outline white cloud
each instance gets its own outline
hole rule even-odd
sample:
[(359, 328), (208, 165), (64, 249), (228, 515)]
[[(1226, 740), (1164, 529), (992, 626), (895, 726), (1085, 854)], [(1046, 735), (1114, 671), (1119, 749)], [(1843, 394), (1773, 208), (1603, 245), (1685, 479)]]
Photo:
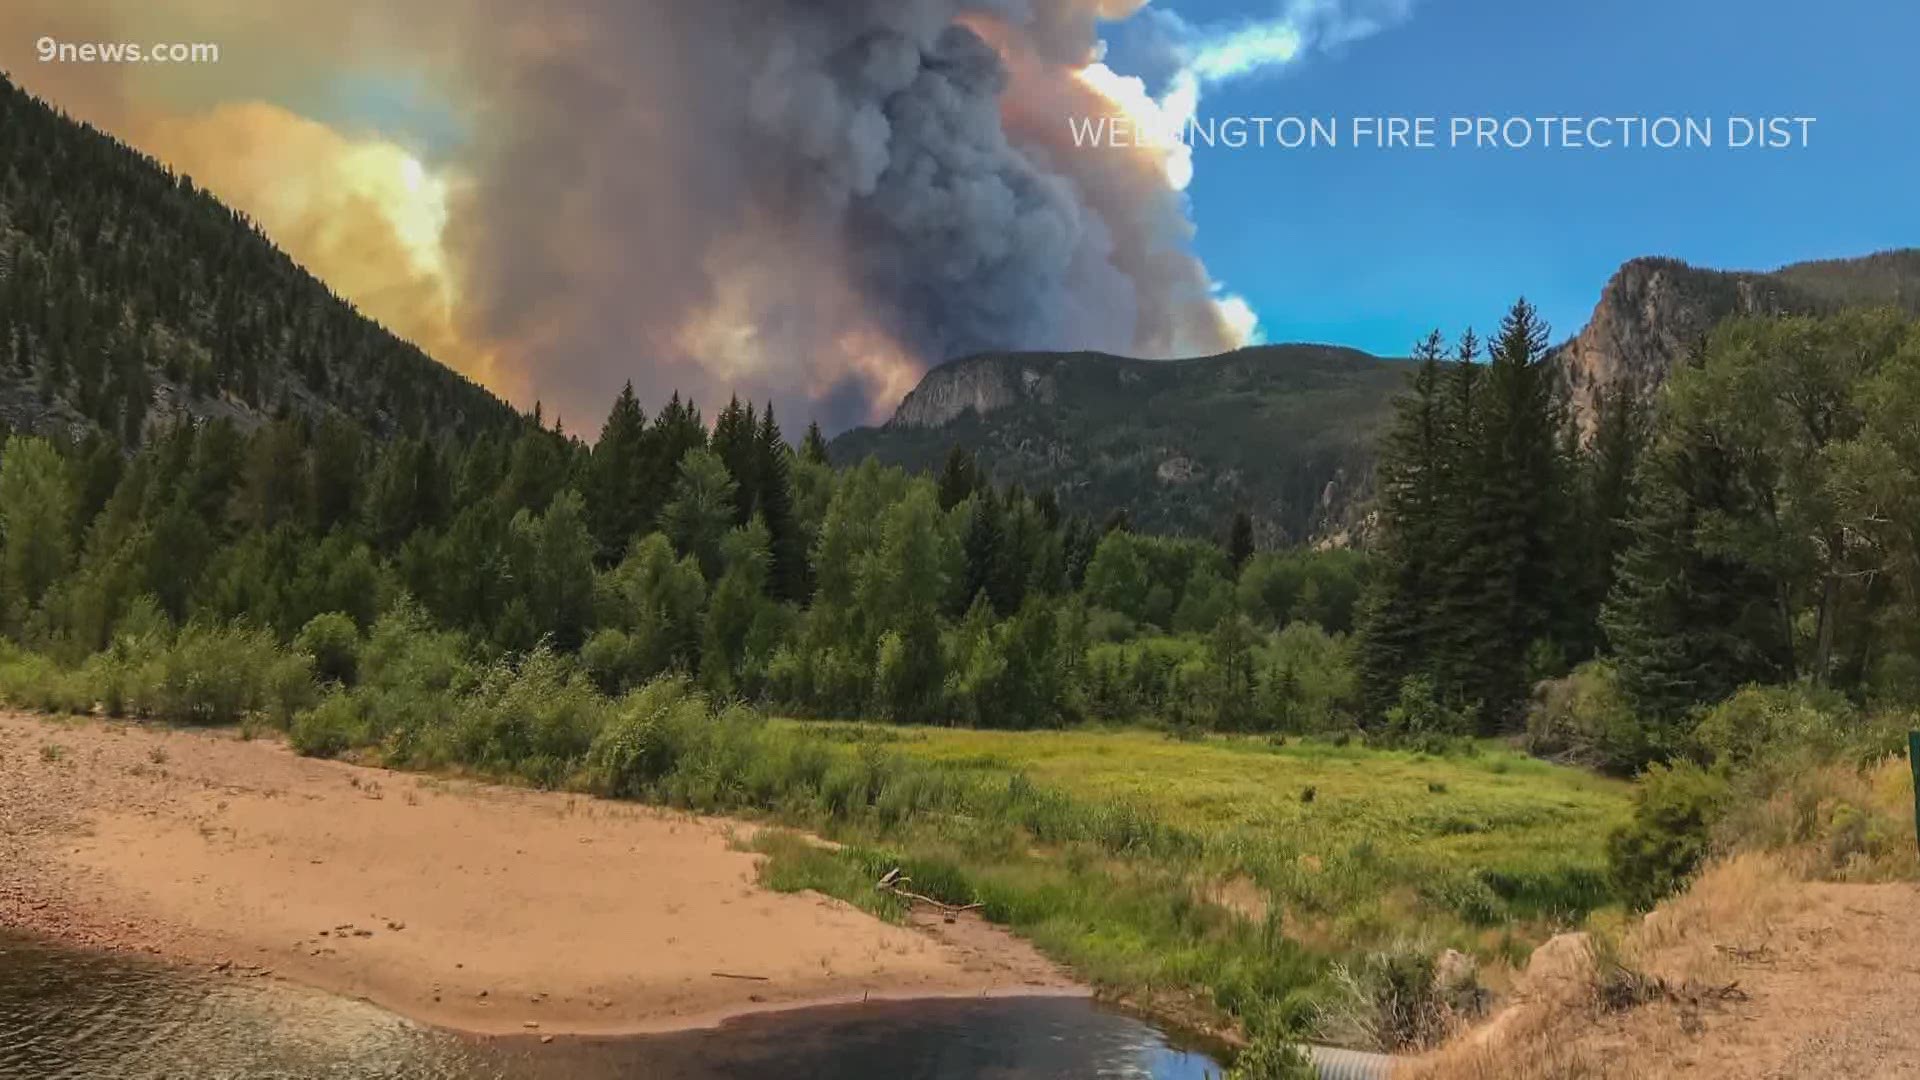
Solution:
[(1198, 26), (1164, 6), (1146, 9), (1140, 27), (1165, 38), (1158, 46), (1178, 59), (1179, 71), (1168, 85), (1177, 84), (1182, 73), (1208, 87), (1285, 69), (1315, 52), (1331, 51), (1379, 33), (1411, 18), (1415, 0), (1287, 0), (1272, 17), (1230, 24)]
[(1230, 331), (1235, 342), (1241, 346), (1265, 344), (1266, 338), (1257, 313), (1249, 302), (1242, 295), (1229, 293), (1215, 296), (1212, 302), (1220, 318)]
[[(1144, 6), (1127, 21), (1129, 52), (1147, 59), (1147, 66), (1162, 88), (1156, 96), (1144, 78), (1119, 72), (1109, 65), (1104, 44), (1096, 61), (1079, 70), (1078, 77), (1125, 115), (1142, 138), (1161, 150), (1168, 187), (1185, 192), (1194, 178), (1193, 154), (1185, 136), (1199, 116), (1201, 98), (1207, 89), (1282, 71), (1314, 54), (1341, 48), (1396, 26), (1410, 18), (1416, 0), (1285, 0), (1276, 16), (1228, 25), (1197, 26), (1164, 5)], [(1261, 344), (1267, 340), (1257, 312), (1246, 298), (1216, 283), (1211, 302), (1219, 319), (1238, 344)]]
[(1254, 24), (1231, 31), (1205, 42), (1189, 56), (1187, 69), (1204, 83), (1219, 83), (1262, 71), (1287, 65), (1298, 59), (1305, 45), (1305, 38), (1294, 24), (1282, 21)]

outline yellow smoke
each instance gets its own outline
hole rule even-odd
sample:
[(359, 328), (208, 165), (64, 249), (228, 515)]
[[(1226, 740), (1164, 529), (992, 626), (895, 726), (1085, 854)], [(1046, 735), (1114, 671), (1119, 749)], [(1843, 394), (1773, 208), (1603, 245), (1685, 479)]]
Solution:
[(458, 329), (459, 283), (442, 241), (463, 181), (456, 172), (431, 170), (409, 150), (381, 138), (351, 138), (324, 124), (265, 102), (225, 104), (197, 114), (155, 117), (140, 126), (133, 140), (254, 220), (295, 259), (370, 316), (445, 363), (500, 391), (503, 372), (495, 350), (471, 341)]

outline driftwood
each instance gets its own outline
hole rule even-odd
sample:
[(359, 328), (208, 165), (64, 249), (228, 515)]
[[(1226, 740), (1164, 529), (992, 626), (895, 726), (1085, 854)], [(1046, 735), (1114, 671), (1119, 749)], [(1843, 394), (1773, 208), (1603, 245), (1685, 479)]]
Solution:
[(748, 974), (742, 974), (714, 971), (709, 973), (713, 977), (730, 979), (756, 981), (770, 981), (770, 977)]
[(905, 886), (911, 883), (911, 878), (904, 876), (898, 867), (882, 877), (876, 884), (876, 890), (890, 893), (914, 903), (919, 903), (935, 908), (951, 921), (958, 914), (982, 908), (985, 904), (978, 902), (961, 905), (953, 905), (909, 890)]

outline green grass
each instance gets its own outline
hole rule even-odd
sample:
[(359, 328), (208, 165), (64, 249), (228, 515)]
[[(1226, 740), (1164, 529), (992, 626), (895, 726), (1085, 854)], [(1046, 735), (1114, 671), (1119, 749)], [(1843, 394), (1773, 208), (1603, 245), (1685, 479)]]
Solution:
[[(1282, 846), (1325, 860), (1367, 843), (1383, 853), (1416, 855), (1458, 869), (1502, 868), (1533, 872), (1599, 870), (1604, 864), (1604, 835), (1625, 818), (1630, 784), (1551, 765), (1490, 744), (1474, 755), (1446, 757), (1309, 741), (1277, 746), (1262, 738), (1216, 736), (1201, 740), (1177, 740), (1149, 731), (1010, 732), (917, 728), (887, 730), (888, 748), (911, 758), (986, 776), (1023, 774), (1035, 784), (1081, 800), (1139, 806), (1164, 823), (1216, 845), (1237, 840)], [(844, 739), (872, 729), (850, 724), (806, 723), (794, 726)]]
[(788, 848), (773, 850), (767, 880), (778, 888), (815, 888), (871, 907), (871, 881), (892, 864), (904, 866), (921, 891), (954, 902), (982, 902), (986, 917), (1009, 926), (1098, 985), (1150, 1007), (1235, 1017), (1251, 1030), (1302, 1031), (1331, 996), (1330, 965), (1378, 950), (1460, 948), (1494, 959), (1516, 959), (1553, 932), (1615, 902), (1605, 871), (1604, 837), (1627, 814), (1629, 785), (1532, 760), (1489, 744), (1474, 754), (1444, 757), (1311, 742), (1279, 746), (1250, 737), (1179, 740), (1145, 731), (999, 732), (774, 721), (768, 736), (898, 762), (879, 794), (908, 783), (956, 792), (915, 815), (793, 818), (849, 845), (838, 854)]

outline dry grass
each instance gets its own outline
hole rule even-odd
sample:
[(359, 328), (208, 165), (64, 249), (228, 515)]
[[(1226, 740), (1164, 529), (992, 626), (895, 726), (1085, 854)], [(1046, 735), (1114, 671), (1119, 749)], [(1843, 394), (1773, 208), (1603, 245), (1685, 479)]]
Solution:
[(1713, 865), (1687, 893), (1659, 908), (1618, 936), (1563, 935), (1538, 951), (1516, 984), (1510, 1003), (1492, 1021), (1418, 1063), (1403, 1075), (1419, 1080), (1575, 1080), (1663, 1075), (1660, 1064), (1680, 1050), (1693, 1023), (1688, 1017), (1740, 977), (1731, 965), (1736, 957), (1764, 949), (1777, 926), (1806, 910), (1808, 899), (1795, 872), (1779, 856), (1751, 854)]
[(1652, 912), (1627, 934), (1620, 951), (1624, 965), (1676, 984), (1724, 985), (1740, 978), (1734, 962), (1740, 958), (1759, 954), (1777, 934), (1781, 925), (1807, 912), (1813, 900), (1791, 858), (1775, 853), (1745, 853), (1714, 864), (1686, 892)]
[[(1920, 891), (1909, 884), (1834, 884), (1809, 879), (1835, 870), (1827, 838), (1817, 835), (1790, 849), (1735, 855), (1712, 864), (1688, 890), (1632, 925), (1561, 937), (1537, 952), (1504, 1008), (1490, 1021), (1399, 1074), (1417, 1080), (1561, 1080), (1666, 1076), (1802, 1075), (1801, 1066), (1816, 1062), (1831, 1075), (1896, 1075), (1920, 1059), (1920, 1034), (1914, 1034), (1907, 982), (1920, 959), (1901, 931), (1920, 907)], [(1844, 805), (1861, 806), (1870, 792), (1885, 811), (1886, 769), (1858, 774), (1841, 771), (1809, 778), (1798, 790), (1838, 794)], [(1845, 875), (1895, 875), (1905, 859), (1889, 851), (1871, 858), (1854, 851), (1838, 865)]]

